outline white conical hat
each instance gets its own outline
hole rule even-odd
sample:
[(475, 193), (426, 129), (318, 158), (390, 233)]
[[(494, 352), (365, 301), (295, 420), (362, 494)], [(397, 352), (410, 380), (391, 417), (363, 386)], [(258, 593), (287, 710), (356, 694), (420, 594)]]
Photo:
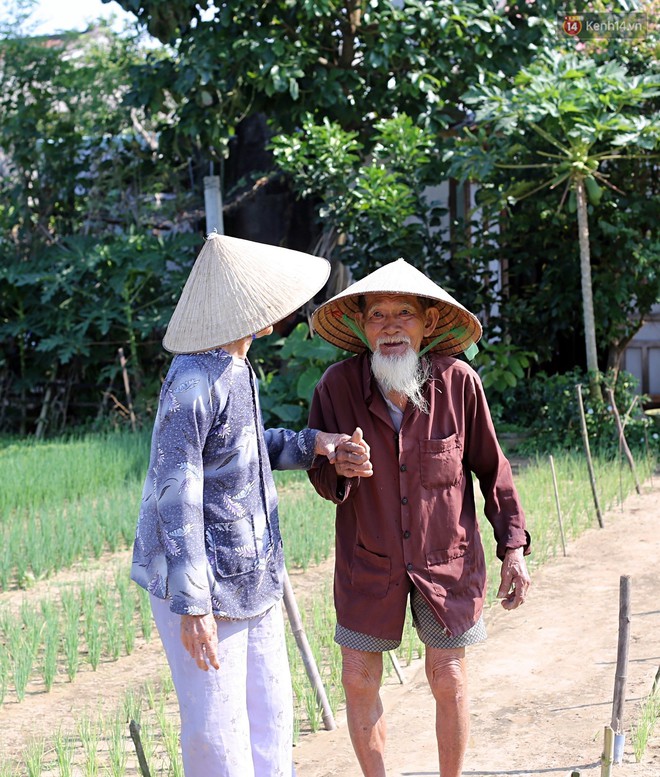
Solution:
[(468, 349), (480, 339), (483, 330), (478, 319), (444, 290), (416, 268), (401, 258), (379, 268), (364, 278), (354, 283), (315, 310), (312, 321), (315, 332), (331, 343), (343, 349), (357, 353), (366, 349), (365, 344), (356, 332), (355, 316), (360, 311), (358, 299), (365, 294), (403, 294), (429, 298), (440, 313), (437, 326), (431, 335), (423, 339), (422, 349), (431, 344), (430, 351), (446, 355), (453, 355)]
[(219, 347), (257, 332), (290, 315), (316, 294), (323, 286), (329, 276), (330, 264), (326, 259), (297, 251), (218, 234), (210, 233), (194, 264), (168, 326), (163, 342), (164, 348), (174, 353), (190, 353)]

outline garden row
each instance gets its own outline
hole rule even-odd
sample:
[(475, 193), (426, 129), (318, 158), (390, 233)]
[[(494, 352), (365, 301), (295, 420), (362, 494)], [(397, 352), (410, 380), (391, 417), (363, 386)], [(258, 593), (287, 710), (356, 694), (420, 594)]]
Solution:
[[(0, 689), (3, 705), (31, 703), (69, 685), (75, 687), (80, 675), (114, 663), (120, 673), (126, 656), (153, 637), (147, 596), (128, 579), (128, 563), (149, 441), (139, 435), (119, 435), (57, 443), (13, 445), (0, 451), (0, 458), (16, 467), (7, 490), (0, 529), (14, 539), (2, 558), (0, 605)], [(126, 677), (126, 699), (118, 701), (116, 713), (92, 716), (86, 711), (40, 737), (25, 739), (24, 748), (0, 762), (0, 777), (12, 775), (100, 774), (100, 765), (110, 775), (139, 774), (129, 720), (139, 723), (153, 774), (181, 774), (176, 741), (177, 707), (166, 676), (145, 684)], [(555, 495), (549, 461), (539, 458), (521, 467), (516, 479), (534, 542), (533, 567), (562, 552), (562, 538), (557, 517), (557, 500), (561, 506), (564, 540), (568, 542), (596, 522), (592, 492), (584, 459), (576, 454), (563, 454), (554, 461), (559, 488)], [(333, 536), (332, 506), (316, 496), (303, 473), (277, 473), (282, 525), (290, 569), (319, 563), (330, 556)], [(333, 641), (334, 615), (328, 582), (300, 601), (303, 623), (333, 711), (343, 705), (339, 650)], [(321, 713), (291, 633), (287, 634), (296, 707), (296, 737), (317, 730), (322, 724)], [(605, 509), (623, 500), (635, 485), (630, 470), (619, 460), (595, 459), (594, 468), (601, 504)], [(414, 631), (409, 623), (397, 658), (406, 665), (423, 653)], [(490, 604), (494, 596), (499, 568), (487, 524), (483, 531), (490, 577)], [(49, 488), (23, 488), (30, 473), (42, 469)], [(639, 479), (649, 478), (654, 463), (641, 457), (637, 465)], [(56, 543), (67, 536), (75, 540), (75, 551), (68, 552)], [(28, 556), (30, 545), (41, 545), (40, 555)], [(72, 583), (71, 566), (81, 570)], [(81, 559), (99, 558), (86, 566)]]

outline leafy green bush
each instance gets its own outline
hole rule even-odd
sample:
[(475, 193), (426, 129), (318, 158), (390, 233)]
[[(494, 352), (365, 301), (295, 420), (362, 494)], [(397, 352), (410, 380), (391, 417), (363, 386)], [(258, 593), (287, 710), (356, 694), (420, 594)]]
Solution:
[(487, 342), (483, 340), (479, 343), (479, 353), (475, 359), (473, 365), (479, 372), (484, 387), (495, 402), (511, 389), (516, 387), (525, 376), (532, 362), (536, 360), (536, 354), (511, 343), (510, 338), (500, 342)]
[[(576, 386), (581, 383), (586, 426), (592, 451), (608, 455), (616, 454), (619, 446), (619, 436), (612, 408), (606, 400), (593, 401), (589, 394), (587, 374), (577, 368), (567, 373), (550, 376), (540, 372), (527, 384), (518, 384), (506, 399), (505, 404), (495, 405), (493, 414), (496, 421), (515, 423), (517, 427), (528, 431), (528, 437), (517, 449), (523, 453), (549, 453), (560, 450), (578, 450), (583, 448), (582, 428)], [(604, 396), (607, 388), (613, 388), (615, 402), (625, 428), (626, 440), (631, 448), (643, 448), (648, 443), (660, 449), (651, 418), (644, 413), (641, 406), (645, 398), (636, 394), (637, 379), (628, 373), (609, 371), (600, 378)]]
[(260, 399), (263, 419), (266, 427), (282, 426), (300, 429), (306, 426), (310, 401), (315, 387), (327, 367), (351, 354), (341, 350), (319, 337), (309, 338), (309, 325), (300, 322), (286, 338), (281, 338), (274, 343), (268, 338), (257, 340), (250, 349), (250, 360), (260, 376)]

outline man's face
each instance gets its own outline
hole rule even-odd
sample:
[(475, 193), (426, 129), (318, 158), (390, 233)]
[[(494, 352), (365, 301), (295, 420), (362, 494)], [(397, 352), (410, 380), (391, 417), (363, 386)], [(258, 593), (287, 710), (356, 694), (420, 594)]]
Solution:
[(412, 295), (367, 294), (365, 298), (365, 310), (355, 317), (362, 328), (373, 352), (379, 351), (383, 356), (404, 356), (409, 346), (418, 354), (423, 338), (431, 334), (435, 328), (439, 315), (437, 308), (431, 307), (425, 310), (418, 298)]

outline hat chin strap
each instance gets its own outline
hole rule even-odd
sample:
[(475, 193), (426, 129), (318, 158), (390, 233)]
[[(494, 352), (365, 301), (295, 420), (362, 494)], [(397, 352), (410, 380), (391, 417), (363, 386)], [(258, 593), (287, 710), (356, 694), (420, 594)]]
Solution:
[[(457, 339), (464, 337), (467, 330), (465, 327), (456, 327), (439, 335), (435, 338), (424, 348), (418, 353), (418, 359), (440, 342), (452, 335)], [(347, 314), (343, 314), (342, 321), (353, 334), (371, 351), (371, 347), (366, 337), (354, 320), (348, 317)], [(469, 342), (466, 348), (463, 349), (466, 357), (470, 361), (475, 358), (479, 350), (477, 345), (473, 342)]]
[(370, 345), (365, 335), (360, 329), (354, 320), (350, 318), (344, 313), (342, 317), (342, 321), (353, 334), (366, 346), (368, 350), (372, 350)]
[[(465, 327), (456, 327), (441, 334), (435, 338), (424, 348), (418, 353), (419, 357), (423, 356), (428, 351), (434, 347), (434, 346), (448, 337), (453, 336), (457, 339), (464, 337), (467, 331)], [(479, 349), (475, 343), (471, 341), (463, 350), (467, 359), (472, 360), (477, 354)]]

